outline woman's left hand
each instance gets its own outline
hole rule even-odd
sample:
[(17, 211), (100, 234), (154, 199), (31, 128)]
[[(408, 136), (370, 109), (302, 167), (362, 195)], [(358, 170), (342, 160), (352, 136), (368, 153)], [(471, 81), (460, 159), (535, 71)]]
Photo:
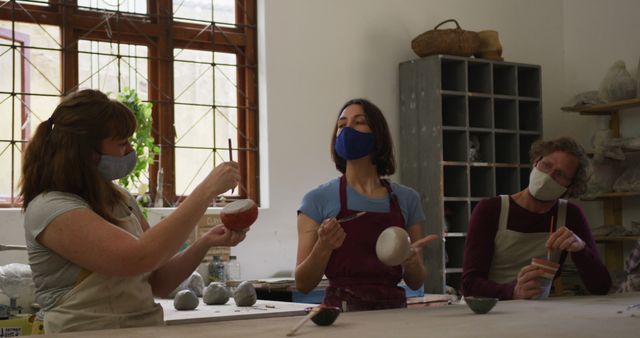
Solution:
[(222, 224), (218, 224), (208, 231), (204, 236), (204, 237), (208, 239), (210, 246), (235, 246), (244, 240), (246, 236), (246, 232), (250, 229), (248, 228), (238, 231), (231, 230), (226, 227)]
[(584, 249), (586, 245), (584, 241), (572, 231), (566, 227), (561, 227), (558, 231), (554, 232), (549, 238), (546, 243), (546, 248), (553, 250), (565, 250), (569, 252), (576, 252), (580, 251)]
[(409, 267), (420, 263), (422, 259), (422, 247), (431, 241), (441, 238), (437, 235), (431, 234), (433, 235), (428, 235), (418, 240), (411, 244), (411, 254), (402, 264), (403, 267)]

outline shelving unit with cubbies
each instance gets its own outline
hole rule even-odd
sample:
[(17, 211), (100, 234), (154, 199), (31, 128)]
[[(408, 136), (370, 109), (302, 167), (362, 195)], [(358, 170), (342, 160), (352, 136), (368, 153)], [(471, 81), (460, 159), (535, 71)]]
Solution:
[(512, 194), (527, 186), (530, 169), (528, 154), (531, 144), (541, 137), (542, 130), (541, 93), (541, 68), (536, 65), (440, 55), (415, 60), (400, 63), (400, 170), (403, 183), (417, 190), (421, 195), (423, 209), (427, 218), (423, 226), (423, 233), (443, 234), (445, 241), (430, 244), (425, 247), (424, 258), (428, 274), (424, 292), (443, 293), (447, 284), (459, 290), (465, 241), (470, 215), (480, 200), (500, 194)]

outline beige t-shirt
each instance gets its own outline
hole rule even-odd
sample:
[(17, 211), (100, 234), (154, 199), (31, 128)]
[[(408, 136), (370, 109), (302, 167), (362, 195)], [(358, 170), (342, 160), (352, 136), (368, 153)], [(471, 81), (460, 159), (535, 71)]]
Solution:
[[(74, 287), (80, 275), (82, 268), (40, 244), (35, 238), (58, 216), (69, 211), (80, 208), (90, 208), (87, 202), (75, 194), (55, 191), (40, 194), (31, 201), (25, 212), (24, 224), (26, 241), (29, 261), (36, 290), (36, 301), (45, 312), (55, 305), (58, 299)], [(134, 199), (129, 195), (128, 205), (130, 212), (134, 213), (139, 219), (143, 217)], [(113, 215), (119, 217), (125, 215)]]

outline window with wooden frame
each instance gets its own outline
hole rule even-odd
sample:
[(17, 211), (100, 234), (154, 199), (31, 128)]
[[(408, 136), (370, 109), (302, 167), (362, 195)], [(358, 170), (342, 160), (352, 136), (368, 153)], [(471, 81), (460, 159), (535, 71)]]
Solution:
[[(256, 0), (96, 0), (0, 1), (0, 155), (0, 205), (4, 207), (20, 207), (17, 186), (20, 178), (21, 154), (35, 127), (50, 116), (61, 96), (79, 89), (92, 88), (115, 95), (127, 88), (135, 89), (142, 100), (153, 104), (153, 137), (161, 150), (147, 176), (152, 198), (161, 190), (164, 206), (176, 206), (218, 164), (231, 158), (240, 164), (242, 179), (239, 188), (225, 194), (225, 198), (251, 198), (258, 201), (258, 141), (256, 17)], [(228, 146), (228, 139), (232, 140), (232, 150)]]

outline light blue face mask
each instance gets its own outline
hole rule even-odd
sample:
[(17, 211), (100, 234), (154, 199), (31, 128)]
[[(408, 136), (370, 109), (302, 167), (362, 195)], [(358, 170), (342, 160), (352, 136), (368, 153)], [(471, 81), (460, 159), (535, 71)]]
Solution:
[(137, 162), (137, 155), (135, 151), (132, 151), (123, 156), (102, 155), (97, 166), (98, 171), (105, 179), (110, 181), (122, 178), (130, 174), (134, 168)]

